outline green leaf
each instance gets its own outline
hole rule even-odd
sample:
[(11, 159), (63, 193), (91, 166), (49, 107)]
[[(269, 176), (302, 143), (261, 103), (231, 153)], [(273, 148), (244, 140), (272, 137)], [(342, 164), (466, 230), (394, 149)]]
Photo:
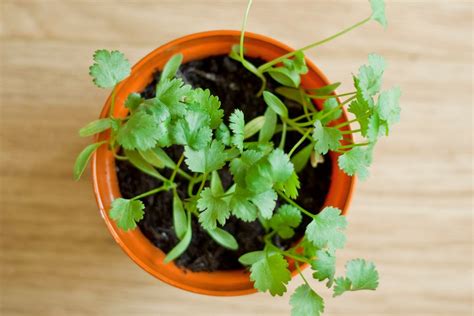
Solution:
[(305, 283), (297, 288), (290, 298), (290, 303), (292, 307), (291, 312), (291, 316), (320, 316), (324, 311), (324, 302), (321, 296), (320, 296)]
[(369, 117), (370, 109), (368, 104), (365, 100), (361, 99), (359, 99), (351, 102), (349, 106), (348, 111), (354, 114), (360, 126), (362, 136), (366, 136), (369, 122)]
[(165, 265), (166, 264), (174, 260), (184, 253), (190, 244), (191, 242), (192, 236), (191, 219), (191, 215), (188, 211), (187, 216), (187, 225), (186, 232), (184, 236), (173, 249), (169, 252), (168, 253), (164, 260)]
[(342, 115), (342, 111), (341, 109), (335, 110), (339, 105), (339, 104), (335, 98), (326, 99), (323, 105), (323, 110), (320, 112), (321, 122), (325, 125), (334, 120), (336, 120)]
[(366, 152), (359, 147), (353, 147), (352, 149), (346, 152), (338, 158), (338, 164), (341, 169), (348, 175), (352, 176), (356, 173), (362, 181), (367, 178), (369, 174), (368, 169), (367, 169), (370, 164), (367, 158)]
[(210, 235), (212, 239), (225, 248), (233, 250), (237, 250), (239, 246), (235, 238), (228, 232), (218, 227), (212, 230), (207, 230), (208, 234)]
[(164, 168), (165, 166), (164, 162), (161, 159), (154, 149), (149, 149), (145, 151), (138, 150), (139, 154), (141, 155), (143, 159), (151, 165), (158, 168)]
[(285, 183), (282, 184), (283, 190), (286, 195), (292, 199), (296, 199), (298, 196), (298, 190), (300, 187), (300, 182), (298, 176), (294, 171)]
[(244, 115), (242, 111), (238, 109), (237, 109), (230, 115), (229, 122), (230, 120), (229, 126), (233, 133), (233, 135), (231, 139), (231, 143), (234, 145), (241, 151), (243, 150), (244, 133), (244, 129), (245, 125)]
[(274, 68), (271, 68), (267, 71), (270, 76), (276, 81), (281, 84), (288, 87), (292, 87), (297, 88), (300, 84), (300, 77), (298, 73), (290, 70), (284, 67), (278, 67)]
[(340, 141), (342, 138), (342, 134), (340, 130), (336, 128), (332, 127), (327, 127), (322, 125), (321, 121), (316, 120), (314, 124), (314, 130), (312, 136), (313, 140), (315, 141), (314, 146), (315, 151), (321, 154), (326, 154), (330, 150), (337, 150), (340, 145)]
[(379, 281), (379, 275), (376, 269), (374, 264), (366, 261), (362, 259), (354, 259), (356, 260), (351, 260), (346, 263), (346, 278), (337, 278), (333, 296), (337, 296), (342, 294), (346, 291), (369, 290), (374, 290), (378, 287)]
[(326, 284), (327, 287), (330, 288), (334, 280), (335, 271), (336, 267), (336, 258), (333, 253), (325, 250), (318, 250), (316, 253), (317, 258), (311, 263), (312, 268), (315, 272), (313, 274), (313, 278), (318, 279), (316, 280), (322, 281), (326, 279), (328, 280)]
[(399, 104), (399, 99), (401, 95), (401, 91), (399, 87), (395, 87), (387, 91), (382, 92), (379, 97), (376, 108), (380, 116), (380, 118), (388, 122), (389, 125), (396, 123), (400, 120), (400, 114), (401, 110)]
[(202, 111), (208, 114), (210, 118), (210, 125), (211, 129), (216, 129), (221, 125), (224, 112), (221, 108), (220, 110), (221, 103), (218, 97), (210, 94), (212, 93), (208, 89), (204, 90), (199, 88), (192, 90), (192, 91), (187, 98), (187, 102), (196, 106)]
[(251, 198), (252, 203), (257, 207), (259, 211), (261, 216), (265, 219), (269, 219), (273, 216), (273, 211), (276, 205), (277, 195), (275, 191), (270, 189), (270, 190), (260, 193), (257, 194)]
[(384, 58), (376, 54), (369, 54), (368, 59), (369, 61), (369, 65), (364, 65), (359, 68), (358, 81), (355, 89), (360, 90), (360, 91), (365, 99), (370, 103), (368, 104), (372, 106), (370, 97), (376, 95), (380, 90), (382, 83), (382, 78), (384, 71), (385, 67), (385, 63)]
[(288, 110), (284, 103), (276, 96), (270, 92), (268, 91), (264, 91), (263, 93), (263, 97), (265, 102), (272, 110), (283, 118), (287, 118), (288, 116)]
[(263, 192), (268, 190), (272, 188), (274, 183), (274, 178), (272, 168), (268, 160), (264, 158), (255, 163), (249, 167), (245, 175), (245, 183), (247, 188), (251, 191), (257, 193)]
[(276, 92), (281, 95), (288, 99), (296, 102), (304, 106), (311, 104), (311, 100), (307, 97), (303, 89), (301, 88), (282, 87), (284, 86), (276, 88)]
[(193, 111), (188, 111), (186, 115), (178, 120), (173, 127), (173, 134), (174, 140), (176, 144), (187, 145), (194, 149), (201, 149), (206, 147), (210, 142), (212, 138), (212, 131), (209, 125), (210, 121), (209, 115), (203, 112)]
[(106, 141), (101, 141), (103, 142), (94, 143), (89, 145), (83, 149), (76, 159), (73, 170), (73, 177), (75, 181), (79, 180), (85, 169), (91, 157), (96, 150), (102, 145), (106, 143)]
[(248, 170), (252, 166), (263, 157), (263, 153), (255, 150), (247, 150), (242, 153), (240, 157), (232, 159), (230, 163), (230, 170), (233, 176), (235, 183), (236, 183), (242, 186), (246, 186), (246, 177)]
[(372, 20), (376, 21), (385, 28), (387, 27), (387, 21), (385, 13), (385, 5), (384, 0), (369, 0), (370, 2), (371, 7), (372, 11), (371, 18)]
[(113, 201), (109, 213), (110, 217), (114, 220), (119, 228), (125, 231), (137, 228), (136, 227), (136, 223), (140, 221), (143, 217), (144, 213), (144, 205), (141, 201), (137, 200), (131, 200), (122, 198), (118, 198)]
[(310, 158), (312, 150), (313, 150), (313, 144), (309, 144), (294, 155), (291, 159), (292, 164), (294, 165), (294, 169), (296, 173), (298, 173), (304, 169), (304, 168), (307, 164)]
[(225, 164), (227, 157), (226, 153), (224, 151), (225, 148), (223, 144), (218, 141), (214, 140), (209, 147), (204, 148), (199, 150), (195, 150), (191, 148), (186, 146), (185, 149), (184, 154), (186, 158), (185, 161), (191, 171), (201, 173), (209, 173), (215, 170), (221, 169)]
[(174, 169), (176, 166), (175, 162), (172, 160), (164, 150), (158, 147), (154, 147), (152, 150), (156, 156), (156, 158), (160, 160), (167, 168)]
[(273, 181), (277, 183), (282, 183), (286, 181), (290, 177), (294, 170), (294, 167), (290, 160), (289, 156), (281, 149), (278, 148), (272, 151), (268, 157), (268, 161), (271, 166), (271, 172)]
[(334, 82), (336, 83), (329, 84), (325, 86), (319, 88), (311, 89), (307, 90), (312, 94), (310, 95), (319, 96), (327, 96), (332, 94), (341, 84), (340, 82)]
[(291, 279), (291, 274), (288, 268), (288, 263), (280, 253), (272, 253), (264, 256), (259, 260), (251, 265), (250, 272), (251, 270), (250, 278), (254, 283), (254, 287), (261, 292), (269, 291), (272, 296), (279, 295), (283, 295), (286, 291), (286, 285)]
[(180, 66), (183, 59), (183, 55), (181, 53), (173, 55), (169, 60), (168, 60), (163, 69), (160, 79), (161, 81), (161, 78), (168, 79), (172, 79), (176, 74)]
[(342, 230), (348, 225), (345, 217), (340, 215), (341, 211), (334, 207), (325, 207), (319, 214), (314, 217), (311, 223), (307, 226), (305, 235), (315, 246), (321, 249), (326, 247), (331, 251), (342, 248), (344, 247), (346, 239)]
[(216, 228), (218, 222), (223, 226), (230, 215), (230, 209), (228, 204), (224, 198), (213, 194), (211, 188), (206, 188), (201, 192), (200, 197), (197, 203), (197, 207), (201, 212), (199, 216), (199, 221), (203, 227), (207, 230), (212, 230)]
[(82, 137), (87, 137), (104, 131), (110, 128), (112, 124), (112, 120), (109, 118), (101, 118), (103, 119), (96, 120), (89, 123), (85, 126), (79, 130), (79, 135)]
[(260, 116), (256, 117), (246, 124), (245, 123), (244, 132), (244, 139), (247, 139), (251, 137), (260, 131), (265, 123), (265, 117), (263, 116)]
[(190, 85), (186, 85), (182, 80), (178, 78), (173, 79), (169, 80), (168, 79), (160, 80), (156, 87), (156, 99), (166, 106), (170, 112), (172, 116), (182, 117), (186, 114), (186, 105), (184, 101), (189, 95), (192, 89)]
[(227, 146), (230, 146), (231, 142), (231, 136), (230, 131), (227, 126), (223, 123), (221, 123), (216, 131), (216, 140), (220, 141), (223, 144)]
[(230, 202), (230, 207), (233, 215), (238, 218), (245, 222), (249, 222), (253, 221), (257, 219), (257, 212), (258, 210), (256, 206), (249, 201), (253, 195), (249, 192), (239, 186), (236, 186), (235, 191), (232, 195)]
[(93, 81), (95, 85), (101, 88), (111, 88), (130, 75), (131, 67), (128, 61), (122, 52), (117, 51), (97, 50), (93, 56), (94, 64), (89, 69), (89, 74), (93, 77)]
[(124, 152), (130, 163), (135, 167), (144, 173), (161, 180), (163, 181), (166, 180), (153, 166), (149, 163), (136, 151), (130, 150), (126, 150), (125, 148)]
[(211, 182), (210, 187), (213, 195), (221, 195), (225, 192), (224, 191), (220, 177), (218, 172), (213, 170), (211, 178)]
[(263, 259), (265, 259), (265, 251), (255, 251), (244, 254), (238, 258), (239, 262), (244, 265), (251, 265)]
[(265, 121), (259, 133), (259, 136), (258, 141), (263, 143), (271, 140), (275, 132), (277, 120), (277, 116), (275, 112), (271, 108), (267, 108), (264, 114)]
[(127, 108), (132, 112), (133, 112), (138, 109), (139, 106), (145, 101), (141, 96), (139, 93), (133, 93), (129, 94), (124, 104), (126, 108)]
[(269, 224), (272, 229), (277, 232), (277, 233), (281, 238), (286, 239), (291, 238), (294, 234), (294, 228), (298, 227), (302, 220), (302, 216), (299, 210), (295, 207), (288, 204), (286, 204), (279, 207), (277, 211), (270, 220)]
[(378, 113), (374, 112), (369, 119), (367, 131), (367, 137), (370, 142), (375, 143), (379, 137), (387, 134), (388, 132), (388, 123), (380, 118)]
[(187, 228), (187, 219), (185, 211), (181, 200), (177, 194), (173, 194), (173, 224), (175, 232), (177, 236), (180, 240), (184, 238)]
[(119, 130), (117, 137), (117, 141), (124, 148), (130, 150), (137, 149), (145, 151), (145, 150), (153, 148), (157, 143), (157, 141), (160, 137), (160, 130), (153, 116), (141, 111), (133, 114), (130, 118)]

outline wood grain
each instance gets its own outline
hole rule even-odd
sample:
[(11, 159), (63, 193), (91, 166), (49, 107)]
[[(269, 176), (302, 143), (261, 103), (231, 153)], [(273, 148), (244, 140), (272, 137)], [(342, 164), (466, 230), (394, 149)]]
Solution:
[[(246, 1), (116, 1), (2, 0), (0, 28), (1, 48), (0, 69), (1, 91), (1, 197), (0, 310), (2, 315), (264, 315), (289, 315), (288, 295), (276, 299), (262, 293), (245, 297), (219, 298), (195, 295), (173, 288), (154, 279), (134, 264), (115, 244), (98, 214), (89, 180), (74, 183), (71, 179), (71, 169), (75, 156), (88, 141), (77, 137), (77, 129), (97, 116), (107, 93), (94, 88), (87, 73), (93, 51), (98, 48), (121, 49), (134, 62), (157, 46), (185, 34), (212, 29), (239, 29)], [(472, 236), (472, 42), (473, 1), (399, 1), (388, 2), (389, 27), (386, 32), (372, 24), (308, 54), (330, 78), (350, 84), (350, 76), (373, 50), (384, 55), (389, 63), (384, 86), (400, 85), (403, 91), (402, 121), (390, 137), (379, 145), (369, 181), (359, 183), (350, 214), (349, 242), (338, 263), (339, 271), (343, 271), (343, 262), (353, 257), (365, 257), (377, 262), (381, 275), (381, 288), (375, 293), (355, 293), (334, 299), (320, 285), (316, 286), (326, 298), (326, 315), (472, 315)], [(297, 47), (330, 34), (369, 14), (367, 1), (322, 1), (256, 0), (249, 21), (249, 30), (268, 35)], [(289, 287), (293, 289), (302, 282), (296, 278)]]

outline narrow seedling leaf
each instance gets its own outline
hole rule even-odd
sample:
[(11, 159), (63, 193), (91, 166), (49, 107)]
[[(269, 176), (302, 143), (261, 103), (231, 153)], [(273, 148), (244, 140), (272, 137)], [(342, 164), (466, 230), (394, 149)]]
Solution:
[(263, 93), (263, 97), (265, 102), (272, 110), (283, 118), (287, 118), (288, 116), (288, 110), (285, 104), (276, 96), (272, 93), (268, 91), (264, 91)]
[(275, 68), (271, 68), (267, 71), (270, 76), (276, 81), (284, 86), (296, 88), (300, 85), (300, 77), (298, 73), (291, 71), (284, 67), (279, 67)]
[(298, 173), (304, 169), (304, 168), (307, 164), (310, 158), (312, 150), (313, 150), (313, 144), (309, 144), (298, 152), (291, 158), (291, 162), (293, 163), (295, 172)]
[(244, 132), (244, 139), (247, 139), (258, 133), (261, 130), (265, 123), (265, 117), (263, 116), (258, 116), (246, 124), (245, 123)]
[(94, 143), (89, 145), (83, 149), (76, 159), (73, 170), (73, 177), (75, 181), (79, 180), (85, 169), (91, 157), (96, 150), (102, 145), (106, 143), (106, 141), (101, 141), (103, 142)]
[(245, 254), (239, 257), (239, 262), (244, 265), (251, 265), (265, 258), (265, 251), (254, 251)]
[(341, 84), (340, 82), (334, 82), (336, 83), (329, 84), (325, 86), (319, 88), (309, 89), (308, 91), (314, 96), (327, 96), (332, 94)]
[(96, 120), (91, 122), (79, 130), (79, 135), (82, 137), (86, 137), (94, 135), (98, 133), (100, 133), (108, 129), (112, 126), (112, 120), (109, 118), (101, 118), (103, 119)]
[(296, 102), (304, 106), (311, 103), (310, 99), (307, 97), (303, 89), (301, 88), (282, 87), (284, 86), (280, 87), (277, 87), (276, 90), (277, 93), (288, 99)]
[(156, 152), (154, 149), (149, 149), (144, 151), (140, 150), (138, 151), (144, 160), (153, 166), (157, 168), (164, 168), (165, 166), (165, 164), (160, 157)]
[(265, 121), (259, 133), (259, 136), (258, 141), (262, 143), (269, 142), (272, 138), (274, 134), (276, 129), (277, 117), (275, 111), (270, 108), (267, 108), (264, 114)]
[(191, 215), (188, 211), (187, 218), (187, 225), (186, 232), (184, 236), (173, 249), (169, 252), (168, 253), (164, 260), (165, 265), (166, 264), (174, 260), (183, 254), (186, 250), (191, 242), (192, 236), (191, 219)]
[(124, 150), (125, 155), (128, 159), (131, 164), (138, 169), (143, 172), (162, 181), (166, 179), (149, 163), (136, 151), (132, 150)]
[(218, 227), (215, 227), (217, 228), (211, 230), (207, 230), (208, 234), (210, 235), (212, 239), (225, 248), (232, 250), (237, 250), (239, 246), (236, 240), (233, 235), (226, 231)]
[(181, 241), (185, 235), (187, 228), (187, 219), (186, 214), (184, 210), (183, 204), (180, 198), (177, 194), (173, 194), (173, 225), (177, 236)]
[(130, 75), (131, 67), (128, 61), (122, 52), (117, 51), (97, 50), (93, 55), (94, 64), (89, 69), (89, 74), (93, 77), (93, 81), (95, 85), (101, 88), (111, 88)]
[(170, 59), (169, 59), (165, 65), (161, 74), (160, 81), (161, 79), (162, 78), (167, 79), (171, 79), (175, 77), (183, 59), (183, 55), (181, 53), (173, 55)]

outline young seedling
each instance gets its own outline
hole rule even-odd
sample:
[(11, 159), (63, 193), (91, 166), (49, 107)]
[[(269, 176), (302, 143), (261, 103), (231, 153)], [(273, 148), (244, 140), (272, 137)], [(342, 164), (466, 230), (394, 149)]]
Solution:
[[(208, 90), (194, 89), (175, 76), (182, 61), (182, 55), (174, 55), (164, 67), (153, 98), (146, 99), (137, 93), (130, 94), (124, 103), (129, 112), (125, 117), (114, 117), (116, 86), (130, 74), (130, 65), (121, 52), (96, 51), (90, 73), (95, 84), (102, 88), (113, 88), (109, 116), (90, 123), (80, 130), (80, 136), (89, 136), (110, 130), (107, 140), (88, 145), (79, 155), (74, 168), (74, 178), (79, 179), (89, 159), (97, 148), (106, 144), (118, 160), (126, 160), (142, 172), (159, 180), (160, 186), (129, 199), (119, 198), (113, 201), (109, 214), (119, 228), (126, 230), (135, 229), (146, 209), (140, 199), (165, 191), (173, 192), (173, 227), (180, 242), (166, 255), (165, 262), (171, 262), (185, 252), (192, 239), (191, 218), (196, 217), (200, 224), (217, 243), (235, 251), (239, 246), (234, 236), (222, 228), (230, 216), (249, 222), (258, 220), (265, 230), (264, 249), (242, 255), (238, 261), (250, 268), (250, 277), (256, 289), (275, 295), (283, 295), (291, 278), (288, 259), (292, 259), (304, 282), (291, 296), (292, 316), (320, 315), (324, 310), (324, 302), (301, 273), (300, 264), (310, 264), (314, 280), (323, 281), (338, 296), (348, 291), (375, 290), (378, 285), (378, 272), (372, 263), (357, 258), (346, 263), (346, 276), (335, 277), (336, 251), (344, 247), (346, 239), (344, 232), (348, 222), (336, 207), (326, 207), (316, 215), (296, 203), (300, 187), (299, 174), (309, 162), (315, 167), (321, 157), (331, 151), (339, 153), (338, 165), (346, 174), (367, 178), (374, 147), (381, 136), (388, 134), (393, 124), (400, 120), (399, 87), (380, 92), (385, 65), (384, 58), (375, 54), (369, 55), (367, 64), (360, 67), (357, 74), (353, 75), (354, 89), (346, 93), (336, 94), (339, 83), (312, 89), (301, 87), (301, 76), (308, 71), (303, 51), (321, 45), (372, 20), (386, 26), (383, 0), (370, 0), (372, 12), (371, 16), (326, 39), (316, 42), (257, 67), (245, 59), (244, 39), (246, 22), (252, 1), (248, 4), (243, 25), (240, 45), (233, 48), (230, 55), (262, 80), (262, 87), (256, 97), (262, 97), (268, 107), (262, 115), (248, 122), (239, 108), (226, 119), (219, 99)], [(284, 250), (274, 244), (274, 237), (288, 239), (293, 237), (304, 216), (310, 219), (301, 243)], [(276, 91), (281, 97), (298, 102), (304, 111), (304, 115), (294, 116), (279, 97), (266, 89), (267, 75), (282, 85)], [(232, 184), (224, 189), (218, 173), (227, 166), (232, 176)], [(183, 153), (176, 162), (167, 155), (166, 149), (174, 145), (183, 146)], [(300, 139), (285, 153), (286, 135), (289, 131), (300, 133)], [(344, 106), (354, 115), (354, 119), (340, 123)], [(177, 186), (187, 184), (187, 197), (178, 196)], [(365, 140), (353, 143), (350, 134), (358, 134)], [(325, 100), (322, 109), (317, 109), (312, 100)], [(162, 169), (171, 169), (171, 176), (164, 177)], [(358, 129), (349, 130), (350, 123), (358, 123)], [(278, 198), (283, 202), (276, 208)]]

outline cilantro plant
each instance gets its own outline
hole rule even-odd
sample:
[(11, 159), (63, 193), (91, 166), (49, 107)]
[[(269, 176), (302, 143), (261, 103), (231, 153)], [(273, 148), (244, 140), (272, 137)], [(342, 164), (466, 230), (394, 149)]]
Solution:
[[(336, 277), (336, 251), (344, 247), (346, 240), (344, 232), (348, 222), (339, 209), (329, 206), (315, 214), (296, 203), (300, 187), (299, 174), (308, 163), (315, 167), (329, 151), (338, 153), (338, 166), (348, 175), (357, 175), (363, 179), (367, 177), (373, 150), (380, 137), (387, 135), (400, 116), (399, 98), (401, 93), (398, 87), (381, 92), (385, 61), (380, 55), (370, 54), (367, 61), (353, 77), (353, 90), (345, 93), (335, 94), (340, 82), (317, 88), (301, 87), (301, 76), (308, 72), (303, 51), (328, 42), (370, 21), (386, 26), (383, 0), (370, 0), (372, 14), (349, 28), (257, 67), (245, 58), (245, 27), (252, 0), (248, 3), (241, 34), (240, 45), (234, 46), (229, 56), (261, 79), (262, 84), (256, 98), (262, 98), (268, 107), (262, 115), (248, 121), (242, 111), (238, 108), (226, 119), (219, 99), (208, 90), (194, 89), (175, 76), (182, 61), (182, 55), (174, 55), (163, 68), (154, 98), (144, 99), (137, 93), (130, 94), (124, 103), (129, 112), (126, 117), (114, 117), (116, 86), (130, 74), (130, 65), (121, 52), (100, 50), (95, 53), (90, 71), (94, 83), (101, 88), (113, 88), (108, 117), (91, 122), (79, 131), (81, 137), (91, 136), (108, 130), (110, 134), (106, 141), (97, 142), (88, 146), (79, 154), (74, 167), (74, 178), (79, 179), (93, 153), (101, 146), (107, 146), (117, 160), (126, 160), (139, 170), (159, 180), (160, 186), (129, 199), (119, 198), (113, 201), (109, 214), (119, 228), (126, 230), (134, 229), (143, 217), (145, 206), (139, 199), (165, 191), (173, 192), (173, 226), (179, 242), (166, 256), (165, 263), (180, 257), (192, 241), (191, 218), (196, 217), (200, 224), (217, 243), (235, 251), (239, 246), (235, 238), (222, 228), (230, 216), (249, 222), (258, 220), (265, 230), (263, 249), (245, 254), (238, 259), (242, 264), (249, 267), (250, 277), (256, 289), (275, 295), (283, 295), (291, 278), (289, 260), (294, 264), (304, 282), (291, 296), (292, 316), (320, 315), (324, 310), (324, 302), (301, 273), (300, 264), (311, 265), (314, 280), (321, 281), (338, 296), (348, 291), (375, 290), (378, 285), (378, 273), (373, 263), (358, 258), (347, 262), (345, 275)], [(287, 250), (274, 245), (274, 238), (288, 239), (293, 237), (304, 216), (310, 219), (301, 242)], [(293, 100), (300, 104), (304, 114), (295, 117), (286, 107), (284, 99)], [(231, 187), (223, 188), (219, 173), (225, 166), (229, 168), (233, 181)], [(176, 161), (167, 156), (166, 149), (176, 145), (184, 147), (183, 154)], [(280, 84), (275, 94), (267, 90), (267, 75)], [(346, 106), (355, 119), (336, 124)], [(296, 144), (286, 144), (286, 136), (289, 131), (301, 134)], [(180, 197), (177, 192), (178, 183), (187, 184), (185, 199)], [(318, 109), (312, 100), (324, 100), (323, 108)], [(168, 178), (163, 175), (164, 168), (172, 170)], [(350, 123), (358, 124), (356, 129), (349, 130)], [(353, 143), (351, 136), (356, 134), (359, 141)], [(277, 207), (277, 199), (284, 202)]]

